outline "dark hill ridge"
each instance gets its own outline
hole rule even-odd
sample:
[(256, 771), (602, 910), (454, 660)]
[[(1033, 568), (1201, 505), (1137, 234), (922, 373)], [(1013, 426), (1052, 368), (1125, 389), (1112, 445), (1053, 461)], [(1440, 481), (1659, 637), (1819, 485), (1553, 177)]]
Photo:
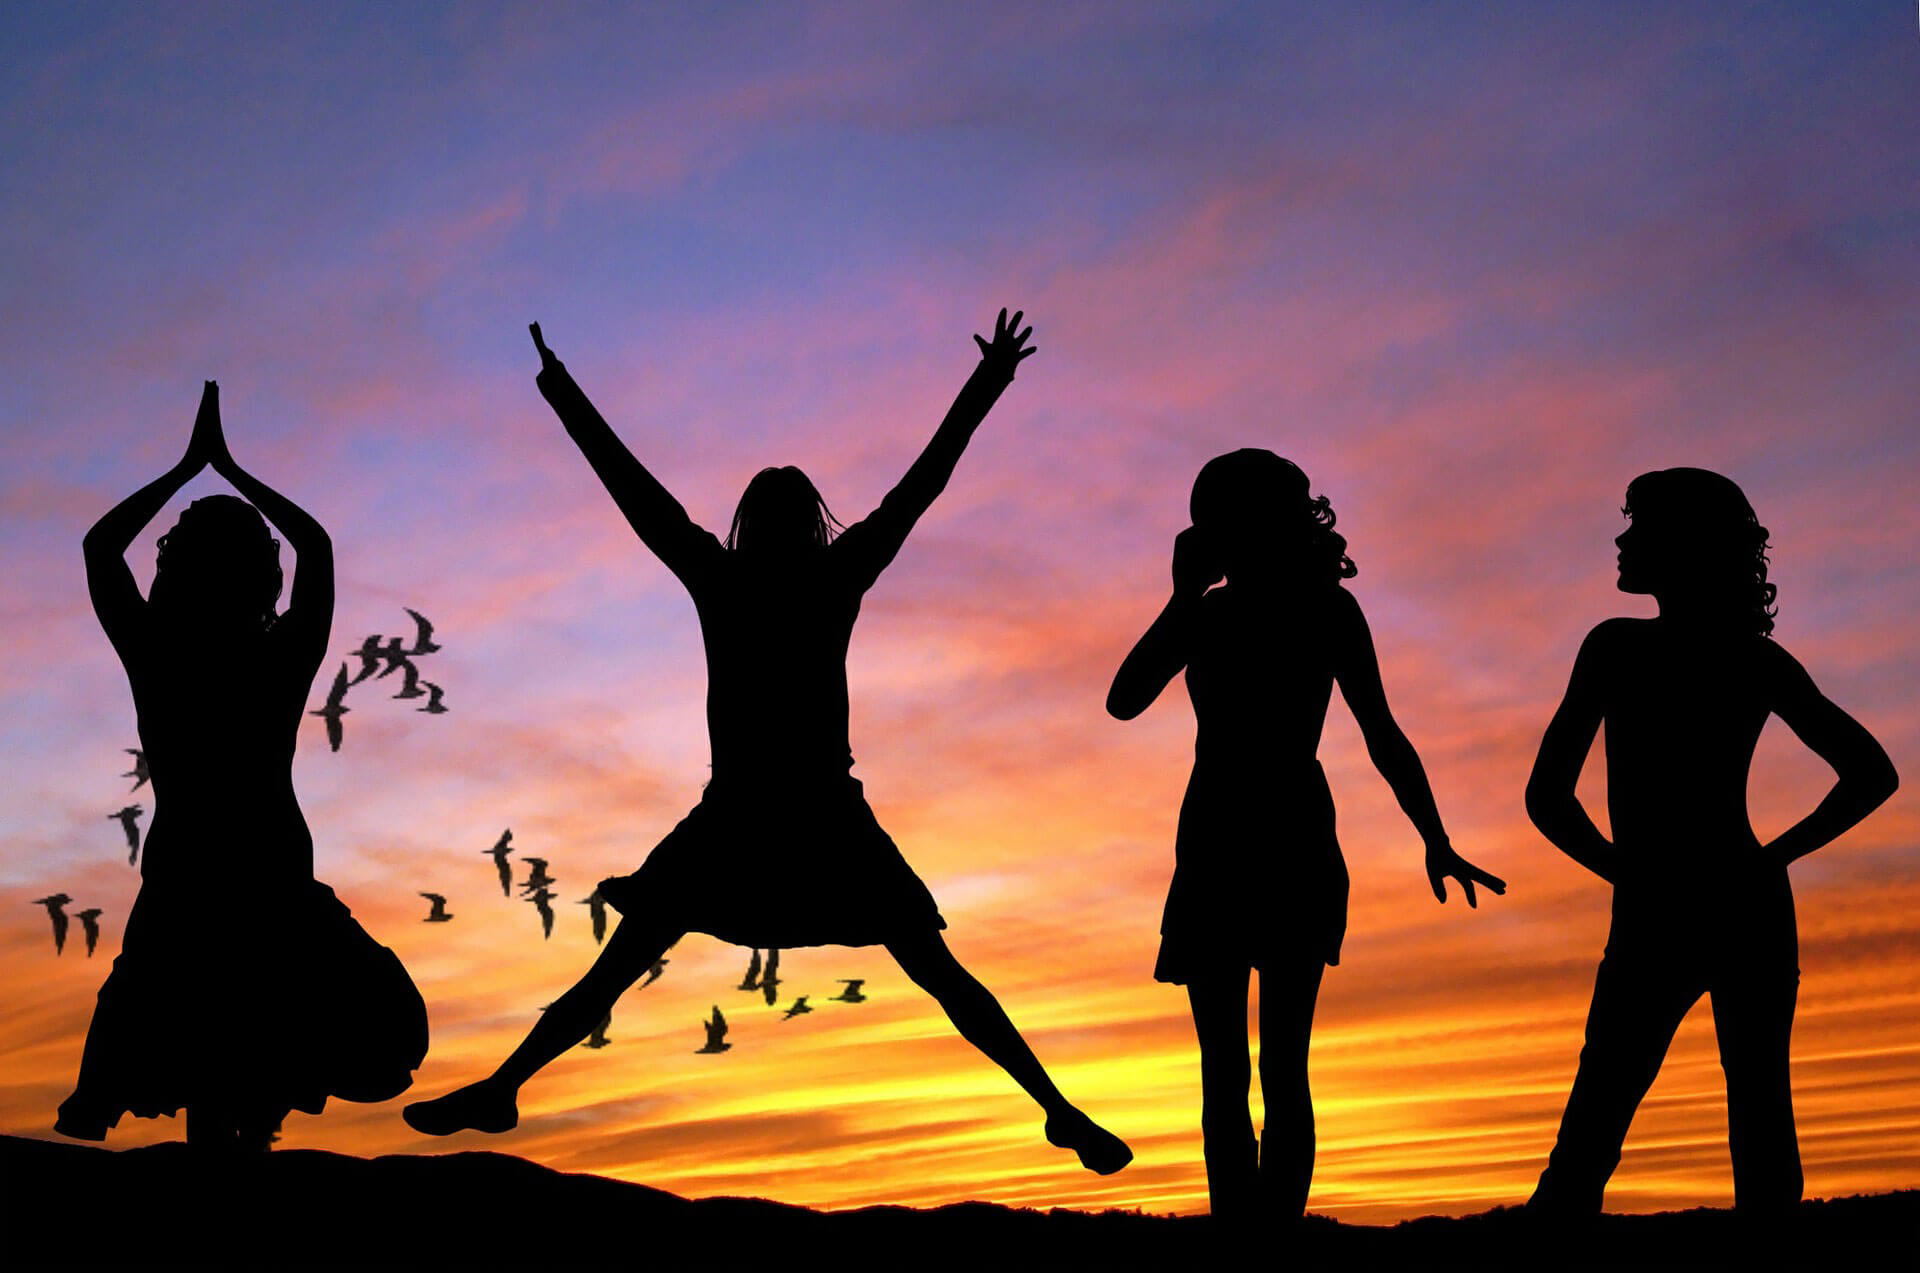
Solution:
[(0, 1180), (5, 1181), (8, 1262), (12, 1267), (241, 1259), (255, 1268), (308, 1261), (422, 1267), (525, 1260), (542, 1267), (599, 1257), (650, 1268), (986, 1269), (996, 1273), (1046, 1266), (1186, 1269), (1196, 1267), (1380, 1268), (1470, 1264), (1481, 1267), (1720, 1265), (1736, 1259), (1761, 1267), (1824, 1266), (1881, 1252), (1910, 1252), (1920, 1233), (1920, 1191), (1806, 1203), (1788, 1225), (1753, 1234), (1728, 1212), (1701, 1210), (1644, 1216), (1609, 1216), (1578, 1236), (1543, 1232), (1509, 1208), (1460, 1219), (1428, 1218), (1383, 1228), (1310, 1218), (1272, 1258), (1226, 1249), (1209, 1218), (1023, 1210), (973, 1202), (921, 1211), (896, 1206), (824, 1213), (757, 1199), (684, 1199), (659, 1190), (591, 1175), (563, 1174), (509, 1155), (479, 1152), (363, 1159), (314, 1150), (280, 1151), (235, 1170), (207, 1166), (177, 1142), (124, 1151), (0, 1136)]

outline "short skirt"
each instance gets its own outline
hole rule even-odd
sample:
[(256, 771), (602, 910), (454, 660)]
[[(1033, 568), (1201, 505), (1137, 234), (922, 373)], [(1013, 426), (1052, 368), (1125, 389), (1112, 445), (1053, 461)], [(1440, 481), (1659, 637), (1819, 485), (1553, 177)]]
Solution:
[(610, 892), (608, 902), (630, 916), (636, 909), (680, 929), (705, 933), (738, 945), (760, 948), (884, 944), (902, 935), (946, 928), (933, 897), (877, 821), (857, 780), (842, 774), (809, 783), (714, 780), (699, 803), (652, 851), (640, 867)]
[(1297, 781), (1255, 783), (1195, 772), (1181, 810), (1176, 848), (1176, 866), (1164, 910), (1154, 979), (1175, 984), (1273, 966), (1297, 966), (1302, 960), (1338, 965), (1346, 927), (1350, 878), (1335, 834), (1333, 800), (1317, 764)]

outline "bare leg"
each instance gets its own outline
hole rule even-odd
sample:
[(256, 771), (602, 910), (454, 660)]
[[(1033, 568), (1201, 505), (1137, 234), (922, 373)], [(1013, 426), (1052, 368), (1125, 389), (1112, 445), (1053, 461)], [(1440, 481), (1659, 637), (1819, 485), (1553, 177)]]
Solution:
[(1248, 1104), (1251, 1073), (1246, 1024), (1249, 970), (1191, 981), (1188, 990), (1201, 1057), (1203, 1142), (1212, 1216), (1239, 1219), (1251, 1209), (1257, 1177), (1258, 1154)]
[(887, 948), (909, 977), (939, 1003), (962, 1036), (1008, 1073), (1036, 1102), (1047, 1115), (1047, 1137), (1053, 1144), (1074, 1149), (1085, 1166), (1103, 1175), (1118, 1171), (1132, 1159), (1132, 1152), (1115, 1136), (1101, 1128), (1064, 1098), (992, 994), (957, 961), (936, 929), (887, 943)]
[(1316, 1146), (1315, 1126), (1308, 1072), (1309, 1042), (1315, 1006), (1325, 964), (1310, 956), (1300, 965), (1264, 969), (1261, 974), (1260, 1036), (1259, 1068), (1267, 1121), (1261, 1137), (1259, 1173), (1273, 1220), (1295, 1220), (1304, 1214), (1313, 1171)]
[(517, 1093), (520, 1086), (551, 1061), (584, 1039), (611, 1009), (621, 994), (682, 934), (646, 916), (629, 916), (621, 920), (587, 974), (545, 1011), (525, 1039), (489, 1077), (440, 1098), (405, 1106), (402, 1117), (417, 1131), (441, 1136), (467, 1128), (501, 1133), (517, 1125)]

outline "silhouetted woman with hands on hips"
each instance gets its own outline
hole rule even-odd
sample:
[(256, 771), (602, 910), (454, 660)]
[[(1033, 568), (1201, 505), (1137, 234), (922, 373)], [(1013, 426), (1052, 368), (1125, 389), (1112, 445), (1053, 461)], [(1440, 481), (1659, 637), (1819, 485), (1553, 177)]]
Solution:
[[(1501, 893), (1505, 883), (1462, 859), (1450, 846), (1418, 756), (1388, 709), (1368, 625), (1342, 580), (1356, 574), (1326, 497), (1313, 498), (1304, 472), (1268, 450), (1244, 449), (1209, 460), (1196, 479), (1189, 504), (1193, 524), (1174, 539), (1172, 597), (1120, 667), (1109, 693), (1107, 710), (1122, 721), (1139, 716), (1183, 668), (1197, 723), (1194, 768), (1179, 815), (1175, 871), (1166, 904), (1155, 978), (1188, 987), (1201, 1056), (1204, 1145), (1212, 1213), (1225, 1219), (1288, 1222), (1303, 1214), (1313, 1169), (1316, 1136), (1306, 1063), (1313, 1014), (1324, 967), (1338, 962), (1346, 924), (1348, 874), (1336, 836), (1332, 797), (1316, 753), (1335, 682), (1360, 726), (1371, 757), (1426, 843), (1426, 870), (1436, 899), (1445, 901), (1444, 878), (1455, 877), (1473, 906), (1476, 883)], [(1246, 1018), (1250, 974), (1260, 970), (1260, 1071), (1267, 1123), (1257, 1148), (1247, 1103), (1250, 1078)]]
[[(313, 879), (313, 842), (292, 785), (291, 767), (306, 698), (327, 647), (334, 603), (332, 543), (319, 522), (235, 463), (222, 433), (216, 384), (207, 381), (188, 448), (180, 463), (111, 510), (85, 535), (84, 548), (92, 604), (128, 675), (156, 804), (141, 863), (142, 881), (113, 969), (99, 993), (74, 1093), (60, 1107), (57, 1132), (97, 1141), (128, 1111), (145, 1118), (186, 1110), (188, 1143), (221, 1152), (264, 1152), (289, 1109), (318, 1114), (330, 1095), (362, 1103), (389, 1099), (405, 1090), (428, 1045), (424, 1003), (396, 956), (367, 935), (329, 888)], [(217, 495), (195, 500), (160, 541), (150, 595), (141, 597), (124, 555), (134, 539), (192, 477), (208, 466), (246, 496)], [(298, 552), (297, 575), (285, 613), (274, 611), (284, 576), (264, 512)]]
[[(1628, 485), (1624, 510), (1631, 524), (1617, 539), (1619, 591), (1653, 596), (1658, 617), (1607, 619), (1587, 634), (1563, 700), (1545, 731), (1526, 793), (1528, 815), (1554, 846), (1614, 886), (1610, 933), (1594, 986), (1583, 1048), (1554, 1149), (1529, 1205), (1538, 1213), (1576, 1218), (1597, 1215), (1635, 1110), (1652, 1083), (1681, 1019), (1702, 994), (1710, 995), (1725, 1077), (1736, 1208), (1775, 1212), (1798, 1203), (1803, 1191), (1789, 1080), (1790, 1037), (1799, 981), (1797, 931), (1787, 865), (1839, 837), (1891, 796), (1899, 782), (1888, 756), (1867, 730), (1822, 694), (1798, 662), (1773, 640), (1775, 586), (1767, 581), (1768, 532), (1735, 482), (1705, 469), (1678, 468), (1645, 473)], [(1813, 812), (1767, 844), (1758, 841), (1747, 811), (1748, 769), (1768, 716), (1777, 715), (1839, 778)], [(1602, 835), (1574, 794), (1579, 773), (1603, 722), (1612, 841)]]
[(1126, 1146), (1065, 1100), (991, 994), (958, 963), (940, 935), (945, 923), (931, 895), (878, 824), (851, 769), (845, 657), (861, 601), (949, 479), (966, 445), (1031, 349), (1017, 314), (1001, 311), (991, 342), (976, 335), (982, 358), (923, 453), (870, 516), (834, 535), (835, 522), (811, 481), (794, 466), (762, 469), (746, 486), (725, 543), (690, 520), (682, 506), (622, 444), (533, 327), (542, 362), (538, 386), (640, 539), (684, 583), (696, 605), (706, 650), (712, 778), (699, 804), (630, 875), (601, 882), (600, 893), (623, 918), (590, 971), (547, 1010), (525, 1040), (488, 1078), (438, 1099), (406, 1107), (405, 1119), (420, 1132), (504, 1131), (517, 1124), (517, 1090), (539, 1069), (585, 1037), (627, 987), (687, 930), (752, 948), (883, 944), (912, 979), (935, 997), (964, 1037), (1007, 1071), (1044, 1110), (1046, 1137), (1099, 1173), (1118, 1171), (1132, 1156)]

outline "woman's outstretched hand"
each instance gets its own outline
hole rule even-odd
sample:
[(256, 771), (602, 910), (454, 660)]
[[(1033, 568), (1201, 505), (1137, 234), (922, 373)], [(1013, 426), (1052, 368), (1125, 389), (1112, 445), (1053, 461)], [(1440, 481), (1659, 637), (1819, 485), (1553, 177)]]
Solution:
[(1448, 877), (1454, 878), (1461, 886), (1469, 906), (1478, 908), (1474, 884), (1481, 883), (1497, 895), (1504, 894), (1506, 887), (1505, 881), (1471, 864), (1454, 851), (1449, 843), (1428, 843), (1426, 851), (1426, 867), (1431, 887), (1437, 900), (1444, 903), (1446, 899), (1444, 880)]
[(225, 439), (221, 422), (217, 381), (204, 381), (203, 395), (183, 462), (197, 469), (202, 466), (211, 466), (217, 471), (223, 471), (234, 464)]
[(1009, 322), (1007, 310), (1002, 308), (996, 321), (994, 336), (991, 343), (976, 333), (973, 338), (980, 347), (983, 365), (1011, 379), (1019, 362), (1037, 351), (1037, 347), (1023, 347), (1032, 333), (1032, 326), (1016, 332), (1025, 311), (1016, 311)]

